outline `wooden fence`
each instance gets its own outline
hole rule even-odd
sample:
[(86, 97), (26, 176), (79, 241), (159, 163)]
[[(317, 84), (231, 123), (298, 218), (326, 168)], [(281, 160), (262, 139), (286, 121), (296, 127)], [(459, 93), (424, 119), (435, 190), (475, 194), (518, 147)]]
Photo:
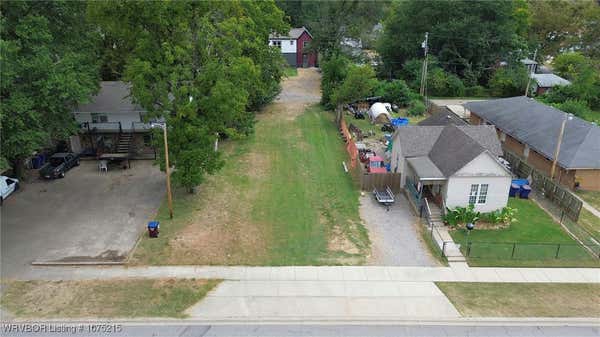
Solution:
[(582, 202), (567, 189), (560, 186), (540, 171), (532, 167), (517, 156), (511, 152), (505, 151), (505, 158), (510, 162), (513, 173), (522, 178), (526, 178), (531, 177), (531, 184), (532, 188), (542, 193), (547, 198), (553, 202), (553, 204), (563, 211), (568, 217), (574, 221), (578, 220), (582, 206)]
[(401, 190), (400, 182), (401, 174), (388, 172), (389, 173), (368, 173), (364, 172), (360, 177), (360, 186), (362, 190), (371, 192), (375, 188), (380, 189), (384, 189), (389, 186), (391, 190), (395, 193), (399, 193)]

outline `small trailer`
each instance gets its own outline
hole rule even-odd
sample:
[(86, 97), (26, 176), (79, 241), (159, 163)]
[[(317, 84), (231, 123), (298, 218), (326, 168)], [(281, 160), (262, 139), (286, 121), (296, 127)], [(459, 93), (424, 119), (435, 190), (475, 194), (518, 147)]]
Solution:
[(373, 194), (375, 198), (378, 202), (379, 203), (385, 206), (386, 206), (386, 210), (389, 211), (389, 207), (395, 202), (394, 194), (388, 185), (384, 190), (377, 190), (376, 187), (373, 191)]

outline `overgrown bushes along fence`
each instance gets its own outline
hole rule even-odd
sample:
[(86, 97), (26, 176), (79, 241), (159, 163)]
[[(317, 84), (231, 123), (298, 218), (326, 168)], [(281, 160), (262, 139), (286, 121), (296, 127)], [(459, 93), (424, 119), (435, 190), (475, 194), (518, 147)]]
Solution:
[(522, 178), (526, 178), (531, 177), (531, 184), (532, 188), (538, 191), (546, 198), (550, 200), (568, 217), (574, 221), (578, 220), (582, 206), (582, 202), (570, 191), (560, 186), (545, 175), (522, 160), (516, 155), (506, 150), (504, 156), (510, 163), (512, 172)]

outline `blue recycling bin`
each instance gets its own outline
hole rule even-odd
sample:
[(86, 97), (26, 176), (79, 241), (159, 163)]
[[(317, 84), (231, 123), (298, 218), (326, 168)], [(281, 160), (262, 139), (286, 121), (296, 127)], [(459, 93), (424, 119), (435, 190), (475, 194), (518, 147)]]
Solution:
[(41, 168), (42, 164), (42, 162), (40, 156), (36, 156), (31, 159), (32, 168), (34, 169), (38, 169)]
[(520, 198), (524, 199), (528, 199), (528, 196), (531, 191), (531, 187), (528, 185), (522, 185), (519, 192), (520, 196)]
[(148, 230), (149, 237), (155, 238), (158, 237), (160, 224), (159, 226), (159, 221), (150, 221), (147, 226)]
[(520, 189), (520, 186), (518, 184), (512, 183), (509, 192), (509, 197), (517, 197), (519, 193)]

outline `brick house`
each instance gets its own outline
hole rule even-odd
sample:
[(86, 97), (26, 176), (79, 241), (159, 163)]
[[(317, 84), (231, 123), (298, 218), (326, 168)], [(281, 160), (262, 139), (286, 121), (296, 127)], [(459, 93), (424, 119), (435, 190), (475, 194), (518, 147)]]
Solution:
[[(550, 176), (551, 169), (562, 122), (568, 117), (565, 112), (538, 102), (528, 97), (521, 96), (484, 101), (467, 103), (466, 107), (471, 111), (471, 124), (476, 125), (488, 124), (495, 126), (505, 151), (509, 151), (519, 156), (529, 164), (543, 173)], [(563, 139), (558, 157), (555, 174), (555, 178), (563, 185), (573, 189), (578, 185), (581, 189), (600, 191), (600, 127), (576, 117), (566, 121)]]
[(309, 52), (305, 49), (313, 38), (309, 31), (304, 27), (299, 28), (292, 28), (287, 35), (283, 35), (271, 34), (269, 37), (269, 46), (280, 47), (282, 55), (291, 67), (317, 67), (317, 54), (314, 52)]

